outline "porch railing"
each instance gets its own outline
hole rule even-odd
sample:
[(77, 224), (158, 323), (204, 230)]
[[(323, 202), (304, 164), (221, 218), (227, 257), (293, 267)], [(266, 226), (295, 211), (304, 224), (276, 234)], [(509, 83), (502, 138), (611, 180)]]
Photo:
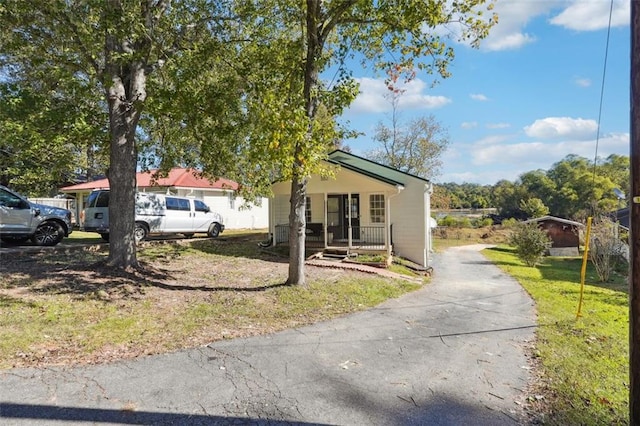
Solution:
[[(351, 248), (374, 250), (385, 250), (385, 228), (380, 226), (352, 226), (352, 233)], [(313, 223), (307, 231), (306, 246), (324, 246), (324, 228), (319, 223)], [(275, 226), (275, 244), (288, 244), (289, 240), (289, 224), (280, 224)], [(348, 247), (348, 239), (335, 238), (335, 236), (331, 235), (329, 237), (328, 246), (335, 246)]]
[(352, 226), (352, 247), (354, 248), (376, 250), (384, 250), (385, 246), (385, 228), (380, 226)]

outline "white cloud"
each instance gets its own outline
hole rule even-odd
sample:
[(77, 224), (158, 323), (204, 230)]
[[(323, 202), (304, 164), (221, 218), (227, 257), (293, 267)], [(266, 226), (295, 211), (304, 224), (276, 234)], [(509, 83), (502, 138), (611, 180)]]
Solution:
[(510, 50), (521, 48), (523, 46), (535, 42), (536, 38), (535, 35), (525, 32), (524, 29), (529, 21), (540, 15), (546, 15), (555, 7), (564, 2), (553, 0), (551, 1), (498, 1), (495, 7), (495, 11), (498, 15), (499, 19), (498, 23), (490, 31), (490, 35), (481, 43), (481, 48), (491, 51)]
[[(570, 5), (557, 15), (550, 20), (551, 24), (561, 26), (572, 30), (581, 31), (591, 31), (603, 29), (608, 27), (611, 3), (608, 1), (595, 1), (573, 0)], [(611, 15), (611, 25), (615, 27), (628, 26), (630, 21), (630, 0), (614, 0)]]
[(486, 128), (491, 129), (500, 129), (509, 128), (511, 125), (508, 123), (488, 123), (487, 125), (486, 123)]
[(470, 98), (477, 101), (487, 101), (489, 100), (488, 97), (483, 94), (470, 94)]
[[(391, 110), (391, 104), (388, 98), (389, 91), (383, 79), (360, 78), (356, 80), (360, 83), (360, 93), (350, 107), (350, 111), (364, 113), (377, 113), (386, 112)], [(444, 96), (434, 96), (423, 94), (428, 87), (426, 83), (418, 78), (399, 87), (405, 92), (400, 96), (398, 108), (402, 110), (433, 109), (442, 107), (452, 102), (451, 99)]]
[(477, 122), (464, 122), (462, 123), (461, 123), (460, 127), (464, 129), (470, 129), (475, 128), (479, 125), (478, 124)]
[[(595, 154), (596, 140), (580, 141), (569, 140), (556, 143), (533, 142), (525, 143), (487, 145), (478, 143), (473, 147), (471, 152), (473, 164), (480, 166), (517, 164), (522, 173), (541, 168), (545, 169), (568, 155), (573, 154), (592, 159)], [(599, 140), (599, 157), (605, 157), (614, 153), (620, 154), (628, 151), (629, 133), (616, 133), (607, 135)]]
[(537, 120), (531, 125), (523, 128), (528, 137), (543, 139), (564, 138), (572, 140), (578, 140), (594, 136), (598, 127), (596, 121), (579, 118), (561, 117), (549, 117)]
[(592, 83), (591, 79), (579, 77), (575, 77), (574, 80), (573, 80), (576, 85), (582, 87), (590, 87)]

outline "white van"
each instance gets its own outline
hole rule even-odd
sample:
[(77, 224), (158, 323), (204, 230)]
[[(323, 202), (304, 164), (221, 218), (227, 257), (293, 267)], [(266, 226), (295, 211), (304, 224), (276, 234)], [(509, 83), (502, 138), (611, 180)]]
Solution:
[[(221, 215), (212, 211), (202, 200), (161, 194), (138, 192), (136, 196), (135, 211), (135, 229), (134, 234), (136, 242), (142, 241), (149, 235), (183, 234), (189, 238), (196, 233), (206, 233), (211, 237), (217, 237), (225, 229)], [(88, 196), (86, 207), (81, 214), (81, 229), (88, 232), (98, 232), (105, 241), (109, 241), (109, 190), (95, 190)]]

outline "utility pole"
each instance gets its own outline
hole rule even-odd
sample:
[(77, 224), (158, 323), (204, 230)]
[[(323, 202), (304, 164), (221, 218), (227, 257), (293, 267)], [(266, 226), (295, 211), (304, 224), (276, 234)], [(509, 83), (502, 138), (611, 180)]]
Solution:
[(630, 304), (629, 317), (629, 355), (630, 389), (629, 396), (630, 426), (640, 426), (640, 9), (640, 0), (631, 0), (631, 62), (630, 81), (631, 85), (630, 106), (630, 184), (631, 190), (630, 199), (630, 227), (629, 246), (630, 250), (629, 295)]

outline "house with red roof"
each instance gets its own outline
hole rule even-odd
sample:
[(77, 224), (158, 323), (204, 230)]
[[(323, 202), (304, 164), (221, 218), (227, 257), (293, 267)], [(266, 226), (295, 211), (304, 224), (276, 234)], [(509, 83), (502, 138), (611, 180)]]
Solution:
[[(245, 200), (237, 195), (238, 183), (224, 178), (213, 180), (201, 176), (197, 170), (182, 168), (174, 168), (164, 177), (154, 178), (155, 170), (137, 173), (136, 178), (138, 192), (149, 192), (191, 197), (202, 200), (212, 209), (223, 216), (226, 229), (252, 229), (268, 227), (268, 198), (263, 198), (259, 204), (249, 204), (248, 208), (245, 208)], [(75, 199), (75, 217), (79, 217), (84, 207), (87, 197), (93, 190), (109, 188), (109, 182), (107, 178), (60, 188), (60, 192)]]

